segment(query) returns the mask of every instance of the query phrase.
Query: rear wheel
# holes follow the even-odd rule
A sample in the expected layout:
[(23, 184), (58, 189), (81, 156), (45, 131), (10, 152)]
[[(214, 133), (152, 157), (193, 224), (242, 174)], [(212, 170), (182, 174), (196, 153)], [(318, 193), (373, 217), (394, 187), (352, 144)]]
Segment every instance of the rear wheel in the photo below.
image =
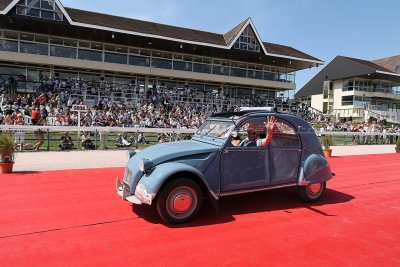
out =
[(326, 187), (326, 182), (321, 182), (323, 183), (308, 184), (310, 185), (298, 187), (298, 192), (301, 199), (305, 202), (314, 202), (318, 201), (321, 197)]
[(166, 223), (174, 224), (181, 223), (188, 221), (197, 215), (201, 208), (202, 204), (203, 198), (201, 190), (197, 184), (193, 181), (189, 179), (184, 178), (180, 178), (172, 181), (165, 186), (162, 190), (157, 200), (157, 209), (160, 216)]

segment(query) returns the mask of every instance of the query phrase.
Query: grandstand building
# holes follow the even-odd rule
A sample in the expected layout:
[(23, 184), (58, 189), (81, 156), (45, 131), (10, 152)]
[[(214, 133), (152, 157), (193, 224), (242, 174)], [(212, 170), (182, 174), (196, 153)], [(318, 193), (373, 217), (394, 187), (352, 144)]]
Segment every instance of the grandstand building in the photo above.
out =
[[(289, 96), (289, 92), (295, 90), (295, 73), (300, 70), (318, 66), (324, 62), (316, 58), (291, 47), (265, 42), (261, 39), (251, 18), (245, 20), (227, 32), (220, 34), (172, 26), (64, 7), (59, 0), (0, 0), (0, 74), (3, 81), (13, 76), (18, 80), (16, 92), (35, 92), (42, 85), (43, 77), (101, 82), (111, 84), (130, 84), (134, 90), (145, 91), (151, 88), (158, 88), (174, 91), (187, 88), (206, 93), (215, 93), (230, 99), (244, 99), (254, 101), (270, 98)], [(85, 103), (94, 104), (103, 96), (130, 103), (129, 89), (122, 93), (117, 90), (110, 95), (103, 92), (82, 92)]]
[(360, 59), (341, 56), (337, 56), (303, 87), (295, 95), (295, 97), (313, 108), (321, 111), (326, 115), (331, 115), (342, 118), (344, 120), (352, 119), (361, 120), (368, 120), (369, 116), (393, 122), (400, 122), (400, 56), (396, 56), (370, 61)]

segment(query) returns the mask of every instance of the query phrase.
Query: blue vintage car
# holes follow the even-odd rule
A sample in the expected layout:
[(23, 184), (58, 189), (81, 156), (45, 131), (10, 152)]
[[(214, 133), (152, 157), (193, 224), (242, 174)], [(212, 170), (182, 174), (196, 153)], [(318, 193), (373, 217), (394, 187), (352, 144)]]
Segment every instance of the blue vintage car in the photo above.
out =
[[(204, 197), (210, 197), (215, 204), (222, 197), (232, 195), (292, 186), (296, 186), (300, 197), (307, 202), (314, 202), (321, 198), (326, 186), (326, 181), (332, 178), (332, 173), (316, 135), (311, 126), (301, 118), (287, 114), (260, 110), (246, 110), (237, 112), (221, 113), (211, 116), (200, 128), (190, 140), (158, 144), (145, 149), (137, 154), (133, 153), (127, 164), (122, 182), (118, 177), (116, 187), (118, 193), (123, 199), (136, 204), (156, 205), (160, 217), (167, 223), (178, 223), (185, 222), (193, 218), (200, 211)], [(268, 133), (265, 124), (266, 118), (273, 116), (276, 120), (274, 133)], [(259, 140), (266, 140), (267, 135), (272, 135), (272, 139), (267, 146), (260, 146)], [(250, 143), (250, 139), (258, 139)]]

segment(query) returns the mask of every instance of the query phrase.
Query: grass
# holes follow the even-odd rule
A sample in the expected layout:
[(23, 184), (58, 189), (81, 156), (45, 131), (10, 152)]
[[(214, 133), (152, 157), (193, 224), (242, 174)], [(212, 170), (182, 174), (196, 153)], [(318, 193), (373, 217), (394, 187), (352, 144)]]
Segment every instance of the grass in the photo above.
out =
[[(119, 132), (110, 132), (108, 135), (107, 144), (109, 149), (141, 149), (158, 143), (158, 135), (155, 133), (145, 133), (145, 138), (148, 144), (139, 144), (136, 148), (136, 144), (132, 144), (131, 148), (119, 148), (115, 146), (115, 141), (117, 138)], [(61, 137), (65, 132), (44, 132), (44, 143), (39, 150), (44, 151), (60, 151), (59, 145), (60, 143)], [(27, 146), (32, 147), (23, 149), (27, 151), (32, 150), (37, 141), (34, 131), (26, 131), (24, 144), (31, 144)], [(82, 149), (81, 144), (81, 137), (78, 138), (78, 132), (70, 132), (69, 134), (74, 144), (73, 150)], [(100, 135), (96, 136), (92, 136), (91, 138), (97, 149), (101, 149)], [(130, 133), (128, 134), (129, 138), (132, 134)], [(168, 138), (165, 140), (168, 141)]]

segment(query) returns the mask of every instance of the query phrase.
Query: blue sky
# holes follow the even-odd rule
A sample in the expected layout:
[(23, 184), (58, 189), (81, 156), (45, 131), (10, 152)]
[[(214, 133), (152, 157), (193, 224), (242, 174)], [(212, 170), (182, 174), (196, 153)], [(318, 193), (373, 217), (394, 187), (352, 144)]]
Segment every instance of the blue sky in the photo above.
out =
[[(110, 1), (88, 0), (60, 0), (65, 6), (138, 19), (171, 25), (219, 33), (225, 33), (248, 17), (252, 18), (256, 28), (263, 41), (291, 46), (322, 60), (327, 64), (338, 55), (371, 60), (400, 54), (400, 0), (283, 0), (279, 1), (263, 0), (240, 1), (216, 0), (116, 0)], [(317, 68), (309, 69), (297, 72), (296, 81), (298, 90), (324, 67)]]

